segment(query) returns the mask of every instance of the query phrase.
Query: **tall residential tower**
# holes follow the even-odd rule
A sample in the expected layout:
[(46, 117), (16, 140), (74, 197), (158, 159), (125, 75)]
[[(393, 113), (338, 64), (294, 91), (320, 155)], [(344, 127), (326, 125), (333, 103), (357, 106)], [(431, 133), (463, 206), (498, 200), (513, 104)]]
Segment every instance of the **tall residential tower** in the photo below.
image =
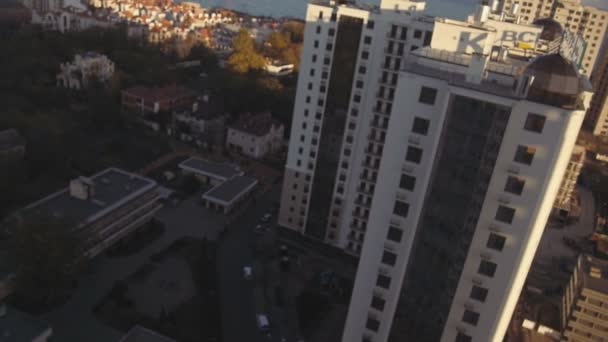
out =
[(342, 342), (363, 341), (502, 341), (565, 171), (590, 97), (589, 85), (569, 60), (558, 54), (537, 57), (533, 53), (544, 28), (488, 19), (488, 8), (481, 8), (469, 23), (430, 17), (422, 13), (424, 3), (394, 0), (382, 2), (379, 8), (331, 3), (308, 5), (305, 39), (279, 218), (279, 225), (337, 247), (360, 259)]

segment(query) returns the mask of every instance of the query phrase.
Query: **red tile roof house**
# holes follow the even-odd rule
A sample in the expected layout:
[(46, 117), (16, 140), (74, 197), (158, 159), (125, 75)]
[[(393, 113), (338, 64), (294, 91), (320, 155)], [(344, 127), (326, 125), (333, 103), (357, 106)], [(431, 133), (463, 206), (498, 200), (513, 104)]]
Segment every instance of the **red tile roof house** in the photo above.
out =
[(143, 115), (157, 114), (161, 112), (170, 113), (191, 108), (196, 101), (196, 92), (182, 86), (172, 85), (161, 87), (147, 87), (139, 86), (123, 90), (121, 102), (123, 109), (129, 111), (136, 112)]
[(231, 149), (253, 158), (262, 158), (271, 153), (277, 152), (283, 145), (284, 126), (279, 122), (272, 119), (270, 111), (265, 113), (255, 114), (246, 113), (241, 115), (237, 121), (228, 127), (226, 142), (226, 146)]

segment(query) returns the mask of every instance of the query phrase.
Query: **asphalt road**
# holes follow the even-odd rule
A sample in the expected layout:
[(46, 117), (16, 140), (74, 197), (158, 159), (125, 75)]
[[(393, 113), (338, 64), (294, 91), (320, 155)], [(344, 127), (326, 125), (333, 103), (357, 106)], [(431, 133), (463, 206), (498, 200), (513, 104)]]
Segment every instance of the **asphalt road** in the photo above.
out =
[[(253, 204), (236, 220), (230, 226), (228, 231), (220, 240), (218, 248), (218, 275), (223, 337), (223, 342), (258, 342), (279, 341), (278, 333), (273, 332), (271, 340), (257, 329), (254, 293), (254, 280), (245, 280), (243, 276), (243, 266), (253, 265), (253, 251), (255, 236), (253, 229), (263, 214), (271, 208), (273, 202), (278, 199), (278, 191), (274, 189), (270, 192), (265, 194)], [(272, 326), (273, 318), (269, 317)], [(257, 270), (253, 270), (255, 276)]]

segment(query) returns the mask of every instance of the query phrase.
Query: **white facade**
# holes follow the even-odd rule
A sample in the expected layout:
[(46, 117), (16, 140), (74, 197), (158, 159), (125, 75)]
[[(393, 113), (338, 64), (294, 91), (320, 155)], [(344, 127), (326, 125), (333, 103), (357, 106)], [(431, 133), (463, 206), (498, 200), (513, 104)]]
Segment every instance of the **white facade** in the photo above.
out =
[[(502, 341), (569, 160), (590, 96), (587, 88), (578, 96), (575, 108), (539, 103), (541, 75), (517, 78), (528, 63), (520, 61), (516, 43), (524, 37), (533, 45), (541, 31), (539, 27), (481, 20), (470, 23), (430, 17), (394, 8), (393, 3), (383, 3), (384, 12), (361, 7), (308, 5), (305, 36), (278, 224), (361, 257), (342, 341), (387, 341), (390, 334), (395, 340), (436, 341)], [(342, 35), (360, 31), (348, 103), (341, 127), (334, 127), (338, 110), (328, 119), (325, 94), (332, 91), (332, 77), (345, 76)], [(449, 158), (461, 146), (475, 154), (463, 163), (475, 169), (458, 169)], [(445, 290), (417, 288), (416, 282), (433, 278), (445, 285)], [(478, 120), (462, 119), (469, 111), (457, 109), (464, 103), (477, 106)], [(483, 109), (492, 107), (491, 126), (474, 131), (477, 123), (486, 125)], [(523, 152), (534, 154), (533, 162), (524, 165), (513, 160)], [(470, 299), (473, 284), (485, 292), (483, 301)], [(477, 274), (482, 260), (485, 267), (495, 266), (492, 276)], [(458, 188), (449, 188), (458, 186), (458, 178), (470, 186), (461, 190), (468, 197), (458, 198)], [(506, 213), (513, 214), (508, 225), (493, 219)], [(517, 61), (495, 51), (514, 49)], [(465, 204), (466, 213), (441, 211)], [(542, 120), (540, 133), (524, 127)], [(431, 219), (444, 220), (447, 227), (432, 223)], [(334, 169), (325, 160), (336, 157)], [(448, 192), (444, 198), (439, 196), (442, 185)], [(450, 215), (458, 216), (460, 223), (450, 222)], [(397, 311), (401, 321), (392, 324)], [(461, 173), (444, 175), (450, 169)], [(433, 232), (438, 238), (425, 240)]]
[(234, 127), (228, 127), (226, 138), (226, 146), (231, 149), (235, 149), (247, 156), (254, 158), (262, 158), (269, 154), (276, 152), (282, 147), (284, 131), (283, 125), (276, 125), (272, 124), (267, 132), (261, 135), (254, 134)]
[(87, 86), (89, 82), (93, 79), (103, 82), (110, 80), (114, 73), (115, 67), (113, 62), (107, 58), (107, 56), (91, 52), (81, 55), (76, 55), (73, 62), (69, 63), (62, 63), (60, 67), (61, 71), (57, 76), (57, 86), (77, 90)]

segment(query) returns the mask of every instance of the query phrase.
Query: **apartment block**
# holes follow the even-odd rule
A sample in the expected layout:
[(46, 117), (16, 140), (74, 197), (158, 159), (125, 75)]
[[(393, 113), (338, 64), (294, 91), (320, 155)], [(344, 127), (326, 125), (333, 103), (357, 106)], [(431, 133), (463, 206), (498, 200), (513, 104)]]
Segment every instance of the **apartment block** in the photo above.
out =
[(159, 202), (160, 196), (157, 190), (157, 183), (150, 179), (115, 168), (109, 168), (89, 177), (80, 177), (72, 180), (67, 188), (52, 194), (28, 206), (19, 212), (16, 217), (29, 217), (37, 215), (65, 220), (76, 225), (75, 229), (83, 238), (83, 249), (86, 256), (92, 258), (96, 256), (149, 221), (162, 206)]
[(586, 151), (584, 147), (576, 145), (573, 150), (571, 158), (565, 173), (559, 190), (555, 201), (554, 208), (560, 217), (567, 218), (572, 209), (573, 201), (573, 194), (581, 171), (584, 164)]
[(608, 282), (608, 262), (585, 254), (579, 256), (577, 265), (574, 271), (564, 295), (562, 303), (562, 320), (563, 332), (562, 341), (570, 342), (579, 341), (605, 341), (608, 335)]
[[(468, 23), (424, 15), (422, 2), (384, 1), (377, 7), (350, 4), (316, 3), (308, 5), (305, 38), (278, 224), (339, 248), (360, 259), (351, 302), (342, 341), (502, 341), (565, 171), (591, 95), (589, 82), (578, 73), (573, 62), (557, 53), (540, 57), (535, 46), (548, 28), (489, 19), (489, 8), (481, 8)], [(525, 40), (531, 49), (518, 44)]]
[(608, 49), (603, 49), (605, 50), (598, 64), (596, 72), (591, 80), (594, 86), (594, 94), (586, 119), (588, 128), (592, 131), (594, 135), (603, 136), (608, 136), (608, 66)]
[(573, 33), (580, 34), (586, 41), (585, 53), (580, 63), (580, 67), (583, 74), (591, 77), (598, 60), (606, 34), (608, 23), (608, 12), (591, 6), (586, 6), (579, 0), (529, 0), (525, 1), (517, 0), (503, 0), (500, 4), (495, 6), (497, 12), (510, 17), (516, 18), (517, 22), (526, 23), (532, 23), (538, 19), (551, 18), (561, 24), (564, 29)]

